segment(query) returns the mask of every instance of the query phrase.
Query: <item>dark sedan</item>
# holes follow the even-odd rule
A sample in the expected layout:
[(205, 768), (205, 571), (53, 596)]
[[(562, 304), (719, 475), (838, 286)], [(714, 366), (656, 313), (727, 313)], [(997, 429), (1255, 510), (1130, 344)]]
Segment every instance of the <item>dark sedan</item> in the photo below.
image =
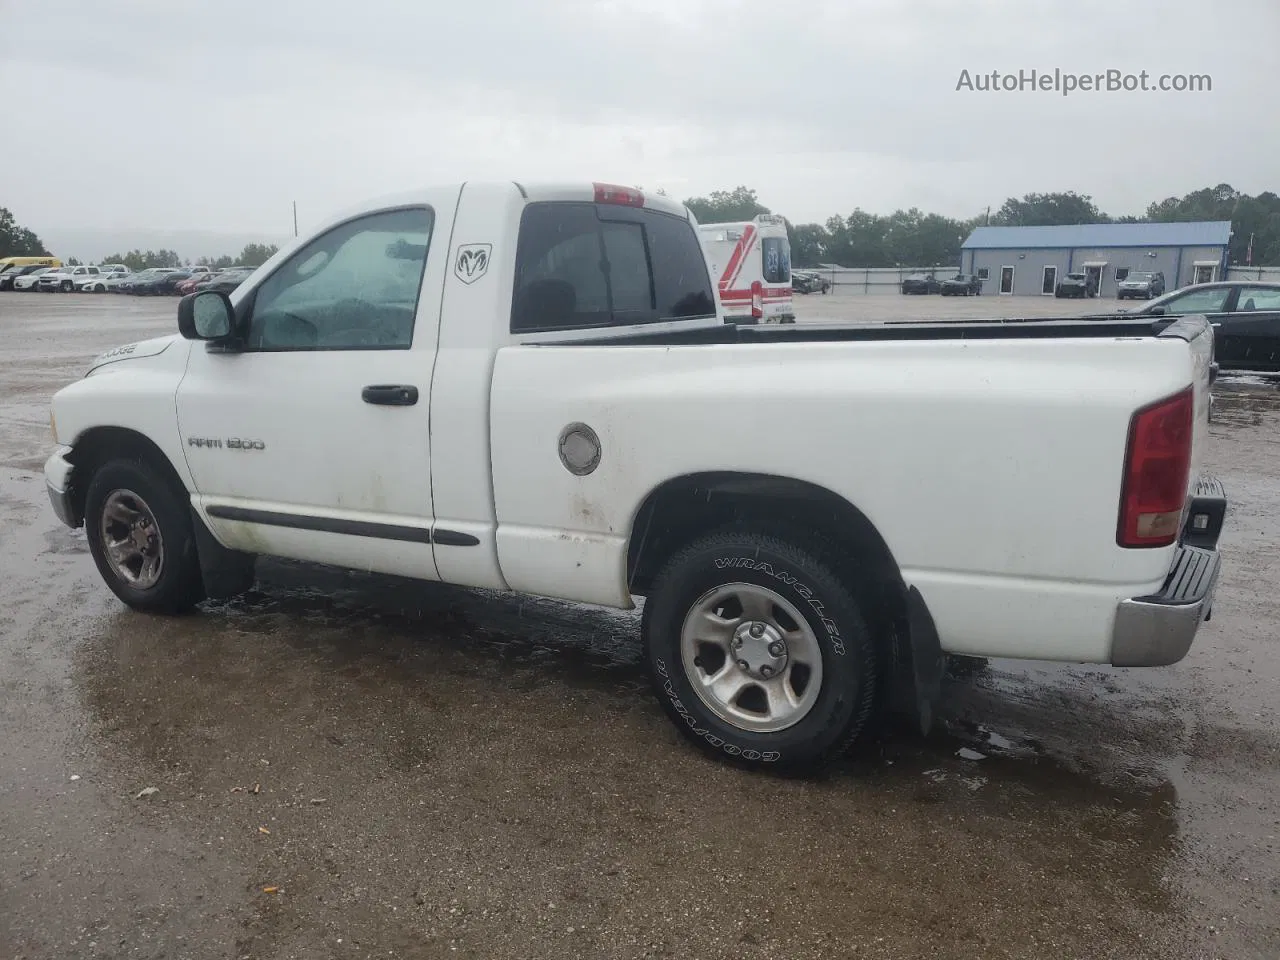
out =
[(981, 294), (982, 279), (976, 275), (957, 274), (941, 283), (939, 293), (944, 296), (957, 295), (968, 296)]
[(252, 274), (255, 268), (251, 267), (230, 268), (215, 275), (211, 278), (203, 280), (195, 285), (194, 291), (199, 292), (210, 290), (227, 293), (231, 293), (248, 277)]
[(1126, 315), (1170, 316), (1205, 314), (1213, 326), (1215, 335), (1214, 357), (1222, 369), (1280, 372), (1280, 284), (1250, 281), (1227, 281), (1188, 286), (1154, 300)]
[(192, 276), (191, 271), (181, 270), (172, 270), (168, 272), (137, 281), (132, 285), (131, 293), (142, 295), (176, 295), (178, 284)]
[(901, 282), (901, 293), (906, 294), (935, 294), (940, 292), (940, 284), (935, 275), (929, 274), (916, 273), (905, 277)]

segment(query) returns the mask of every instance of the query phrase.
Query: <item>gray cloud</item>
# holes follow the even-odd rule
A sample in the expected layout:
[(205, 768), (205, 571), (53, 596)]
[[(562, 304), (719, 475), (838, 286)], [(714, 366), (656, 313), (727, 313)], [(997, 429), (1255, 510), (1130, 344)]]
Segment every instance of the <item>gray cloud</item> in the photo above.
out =
[[(610, 178), (667, 187), (680, 196), (748, 182), (775, 208), (804, 220), (861, 207), (881, 211), (910, 204), (965, 216), (1028, 189), (1081, 189), (1115, 212), (1137, 211), (1150, 200), (1225, 180), (1244, 190), (1272, 189), (1280, 132), (1267, 101), (1280, 11), (1268, 0), (1206, 6), (1194, 0), (1124, 5), (1084, 0), (1069, 5), (999, 0), (769, 4), (744, 0), (491, 0), (483, 4), (312, 1), (303, 4), (225, 0), (217, 4), (136, 1), (122, 4), (8, 4), (0, 24), (0, 80), (6, 90), (32, 90), (31, 107), (8, 102), (0, 167), (4, 202), (29, 224), (180, 227), (274, 232), (287, 221), (293, 198), (312, 220), (368, 195), (430, 182), (497, 176)], [(1106, 70), (1212, 74), (1214, 91), (1206, 94), (956, 92), (959, 73), (1055, 69), (1081, 73)]]

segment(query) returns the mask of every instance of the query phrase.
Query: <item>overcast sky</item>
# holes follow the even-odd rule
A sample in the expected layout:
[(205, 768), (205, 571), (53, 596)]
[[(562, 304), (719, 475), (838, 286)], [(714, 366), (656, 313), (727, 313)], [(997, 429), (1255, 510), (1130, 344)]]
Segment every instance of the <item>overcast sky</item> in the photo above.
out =
[[(1164, 0), (1160, 2), (969, 0), (755, 2), (751, 0), (220, 0), (0, 1), (0, 86), (5, 92), (0, 139), (0, 203), (38, 233), (64, 228), (153, 228), (291, 234), (291, 200), (298, 200), (302, 229), (367, 196), (466, 178), (599, 179), (663, 188), (680, 198), (747, 183), (774, 210), (802, 223), (861, 208), (882, 213), (909, 206), (965, 217), (1029, 191), (1074, 190), (1090, 194), (1108, 213), (1138, 213), (1152, 200), (1225, 181), (1246, 192), (1280, 191), (1280, 127), (1275, 108), (1280, 11), (1278, 0)], [(961, 74), (1032, 70), (1083, 73), (1106, 70), (1212, 75), (1212, 93), (968, 92), (955, 90)]]

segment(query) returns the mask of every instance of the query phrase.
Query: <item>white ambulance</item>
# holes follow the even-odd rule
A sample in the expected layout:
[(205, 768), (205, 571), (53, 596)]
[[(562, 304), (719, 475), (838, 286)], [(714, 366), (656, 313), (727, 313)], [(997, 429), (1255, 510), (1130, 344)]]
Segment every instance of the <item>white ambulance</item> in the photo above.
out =
[(795, 323), (792, 294), (790, 250), (785, 221), (780, 215), (762, 214), (749, 221), (699, 224), (699, 234), (712, 277), (716, 280), (719, 299), (727, 321), (733, 323)]

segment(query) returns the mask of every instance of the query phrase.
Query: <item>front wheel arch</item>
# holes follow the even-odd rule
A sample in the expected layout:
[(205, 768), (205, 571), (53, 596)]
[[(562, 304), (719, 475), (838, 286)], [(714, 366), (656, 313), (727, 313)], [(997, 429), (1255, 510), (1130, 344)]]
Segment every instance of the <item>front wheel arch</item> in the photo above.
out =
[(152, 439), (133, 429), (115, 426), (101, 426), (91, 428), (78, 435), (72, 444), (68, 460), (74, 467), (71, 483), (72, 506), (78, 523), (83, 523), (87, 490), (93, 473), (110, 459), (131, 458), (143, 461), (160, 471), (176, 490), (189, 499), (190, 493), (184, 480), (170, 459)]

